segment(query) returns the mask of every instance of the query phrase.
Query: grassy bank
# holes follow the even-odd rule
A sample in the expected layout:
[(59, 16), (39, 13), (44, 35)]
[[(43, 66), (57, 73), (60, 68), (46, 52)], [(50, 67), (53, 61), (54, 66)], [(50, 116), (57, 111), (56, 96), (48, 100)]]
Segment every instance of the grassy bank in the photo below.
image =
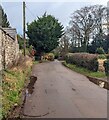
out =
[(106, 77), (105, 73), (103, 72), (98, 72), (100, 71), (96, 72), (90, 71), (87, 69), (82, 67), (78, 67), (78, 66), (71, 64), (67, 64), (65, 61), (61, 63), (63, 64), (63, 65), (69, 68), (74, 71), (87, 76), (99, 78), (103, 78)]
[(13, 108), (16, 106), (19, 106), (21, 103), (22, 90), (23, 90), (26, 80), (28, 80), (28, 78), (31, 72), (31, 70), (33, 63), (31, 59), (29, 61), (27, 58), (27, 61), (18, 67), (16, 67), (12, 69), (4, 71), (4, 75), (2, 83), (2, 117), (7, 117), (7, 115), (11, 113)]

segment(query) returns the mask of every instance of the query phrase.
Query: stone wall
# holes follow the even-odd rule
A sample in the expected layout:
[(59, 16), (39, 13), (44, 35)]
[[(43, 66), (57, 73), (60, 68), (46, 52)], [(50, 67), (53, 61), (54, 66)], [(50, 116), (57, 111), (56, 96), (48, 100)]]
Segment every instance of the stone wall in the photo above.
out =
[(15, 62), (18, 58), (19, 56), (19, 47), (17, 39), (17, 33), (15, 34), (15, 38), (14, 38), (7, 33), (4, 29), (0, 27), (0, 70), (5, 69), (3, 68), (11, 67)]
[(109, 0), (107, 3), (107, 23), (108, 25), (107, 24), (108, 34), (109, 32)]

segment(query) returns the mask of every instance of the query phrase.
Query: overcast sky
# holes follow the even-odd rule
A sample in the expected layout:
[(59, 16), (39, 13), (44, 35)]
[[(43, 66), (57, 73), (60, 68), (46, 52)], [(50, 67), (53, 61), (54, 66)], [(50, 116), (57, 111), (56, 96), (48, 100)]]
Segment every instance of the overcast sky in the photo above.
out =
[[(33, 21), (33, 20), (37, 18), (37, 16), (41, 16), (45, 13), (43, 12), (47, 12), (47, 14), (51, 14), (52, 15), (60, 21), (64, 26), (65, 27), (67, 26), (70, 20), (71, 13), (72, 13), (76, 10), (81, 8), (82, 7), (91, 5), (100, 4), (107, 6), (106, 5), (108, 0), (51, 0), (53, 1), (47, 0), (40, 0), (40, 2), (37, 0), (37, 3), (36, 0), (31, 0), (31, 2), (28, 0), (29, 1), (24, 0), (26, 1), (26, 23), (29, 22), (29, 23)], [(8, 17), (9, 23), (10, 21), (11, 27), (12, 27), (16, 28), (18, 33), (21, 34), (22, 34), (22, 4), (21, 0), (16, 0), (16, 3), (15, 0), (3, 0), (1, 3), (3, 8), (6, 13)]]

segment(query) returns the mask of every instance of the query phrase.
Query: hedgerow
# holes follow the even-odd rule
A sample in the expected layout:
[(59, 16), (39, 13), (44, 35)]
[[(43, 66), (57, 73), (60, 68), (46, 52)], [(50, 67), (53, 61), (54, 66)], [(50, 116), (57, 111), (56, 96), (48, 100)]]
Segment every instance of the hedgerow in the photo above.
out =
[(105, 69), (105, 72), (106, 76), (109, 76), (109, 54), (106, 55), (107, 59), (108, 60), (105, 60), (103, 65)]
[(98, 69), (98, 59), (97, 55), (93, 54), (83, 53), (70, 53), (66, 55), (65, 59), (67, 63), (74, 64), (78, 66), (80, 66), (88, 69), (92, 71), (97, 71)]

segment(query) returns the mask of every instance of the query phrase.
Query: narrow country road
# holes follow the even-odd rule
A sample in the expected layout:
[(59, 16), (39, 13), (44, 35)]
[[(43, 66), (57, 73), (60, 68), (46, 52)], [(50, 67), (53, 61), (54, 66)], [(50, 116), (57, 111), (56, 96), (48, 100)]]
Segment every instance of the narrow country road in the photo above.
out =
[(62, 65), (59, 61), (55, 60), (54, 62), (44, 63), (39, 64), (34, 66), (33, 69), (32, 75), (34, 75), (38, 77), (38, 79), (35, 84), (34, 87), (34, 91), (32, 95), (31, 96), (27, 96), (26, 101), (24, 108), (24, 115), (28, 117), (32, 117), (51, 118), (107, 118), (107, 90), (103, 89), (91, 82), (84, 76), (75, 72), (74, 72), (67, 68)]

